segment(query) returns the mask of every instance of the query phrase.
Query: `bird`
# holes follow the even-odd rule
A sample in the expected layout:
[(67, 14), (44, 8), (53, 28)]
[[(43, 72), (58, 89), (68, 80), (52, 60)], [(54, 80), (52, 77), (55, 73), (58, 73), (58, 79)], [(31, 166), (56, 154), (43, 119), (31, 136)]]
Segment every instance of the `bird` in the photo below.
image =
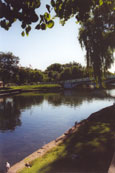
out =
[(76, 127), (78, 123), (77, 120), (74, 125)]
[(27, 162), (26, 164), (25, 162), (25, 166), (29, 168), (32, 166)]
[(7, 171), (8, 171), (10, 167), (10, 163), (8, 162), (6, 162), (6, 167)]

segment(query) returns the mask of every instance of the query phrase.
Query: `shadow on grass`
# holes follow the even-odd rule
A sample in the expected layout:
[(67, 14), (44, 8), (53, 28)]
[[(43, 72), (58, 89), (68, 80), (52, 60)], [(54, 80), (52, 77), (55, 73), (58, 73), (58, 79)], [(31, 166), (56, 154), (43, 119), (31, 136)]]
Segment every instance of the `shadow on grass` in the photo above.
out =
[(85, 121), (81, 122), (81, 125), (77, 131), (77, 132), (69, 136), (69, 138), (65, 139), (64, 143), (59, 146), (59, 147), (63, 146), (63, 150), (57, 154), (56, 159), (54, 159), (54, 161), (49, 164), (42, 167), (38, 172), (43, 173), (47, 172), (48, 173), (62, 173), (60, 172), (68, 173), (73, 172), (78, 173), (76, 172), (83, 173), (105, 173), (107, 172), (111, 162), (114, 151), (114, 144), (115, 124), (115, 106), (111, 106), (93, 114)]

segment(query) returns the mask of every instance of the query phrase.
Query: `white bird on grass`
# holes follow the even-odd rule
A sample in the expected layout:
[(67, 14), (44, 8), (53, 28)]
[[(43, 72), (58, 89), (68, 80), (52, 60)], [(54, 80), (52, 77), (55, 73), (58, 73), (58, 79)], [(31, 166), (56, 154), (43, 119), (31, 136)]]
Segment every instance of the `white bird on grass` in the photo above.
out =
[(6, 162), (6, 167), (7, 171), (8, 171), (10, 167), (10, 163), (8, 162)]

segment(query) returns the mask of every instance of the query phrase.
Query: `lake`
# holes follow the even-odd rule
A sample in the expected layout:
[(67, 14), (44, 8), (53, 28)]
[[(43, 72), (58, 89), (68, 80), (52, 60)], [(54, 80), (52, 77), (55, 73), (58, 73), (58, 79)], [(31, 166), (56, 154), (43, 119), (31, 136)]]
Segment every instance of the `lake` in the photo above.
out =
[(112, 105), (115, 101), (115, 88), (110, 90), (104, 90), (100, 91), (100, 90), (95, 91), (91, 90), (85, 91), (87, 90), (72, 91), (68, 90), (61, 93), (55, 93), (57, 94), (49, 93), (25, 93), (17, 95), (6, 97), (1, 97), (0, 100), (0, 171), (3, 172), (7, 160), (11, 165), (19, 161), (39, 148), (50, 141), (55, 139), (64, 133), (68, 129), (73, 126), (76, 121), (79, 122), (82, 120), (87, 118), (90, 114), (99, 110), (105, 107)]

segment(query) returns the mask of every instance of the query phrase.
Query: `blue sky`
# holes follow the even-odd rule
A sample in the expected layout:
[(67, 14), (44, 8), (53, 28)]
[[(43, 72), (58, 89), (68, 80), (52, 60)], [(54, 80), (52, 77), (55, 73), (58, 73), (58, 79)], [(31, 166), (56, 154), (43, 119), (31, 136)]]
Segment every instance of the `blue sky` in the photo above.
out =
[[(4, 30), (5, 29), (0, 28), (0, 51), (7, 52), (11, 51), (14, 55), (19, 57), (21, 66), (26, 66), (27, 68), (30, 64), (33, 68), (39, 68), (37, 69), (45, 70), (48, 65), (55, 63), (60, 63), (62, 64), (71, 62), (75, 61), (80, 63), (85, 66), (85, 50), (82, 50), (78, 40), (78, 24), (76, 24), (74, 19), (70, 19), (64, 26), (61, 26), (58, 19), (56, 19), (55, 24), (55, 25), (52, 29), (48, 29), (44, 31), (36, 30), (34, 29), (34, 25), (28, 37), (27, 36), (23, 37), (21, 35), (22, 30), (19, 22), (15, 22), (8, 32)], [(43, 11), (44, 7), (41, 7), (41, 12)], [(112, 71), (115, 71), (113, 66)]]
[(49, 65), (56, 62), (59, 63), (65, 63), (75, 61), (79, 62), (84, 65), (85, 65), (84, 57), (85, 53), (86, 52), (82, 50), (80, 46), (77, 38), (78, 34), (78, 26), (73, 19), (64, 24), (66, 25), (62, 27), (58, 20), (56, 20), (54, 28), (43, 31), (32, 29), (32, 30), (27, 38), (27, 36), (23, 37), (21, 36), (21, 32), (20, 23), (16, 22), (10, 29), (9, 31), (5, 31), (4, 29), (0, 29), (0, 40), (2, 40), (0, 43), (0, 50), (6, 52), (11, 51), (9, 52), (13, 52), (14, 55), (19, 56), (20, 60), (20, 64), (23, 66), (29, 66), (29, 64), (31, 64), (33, 68), (43, 69), (43, 70)]

